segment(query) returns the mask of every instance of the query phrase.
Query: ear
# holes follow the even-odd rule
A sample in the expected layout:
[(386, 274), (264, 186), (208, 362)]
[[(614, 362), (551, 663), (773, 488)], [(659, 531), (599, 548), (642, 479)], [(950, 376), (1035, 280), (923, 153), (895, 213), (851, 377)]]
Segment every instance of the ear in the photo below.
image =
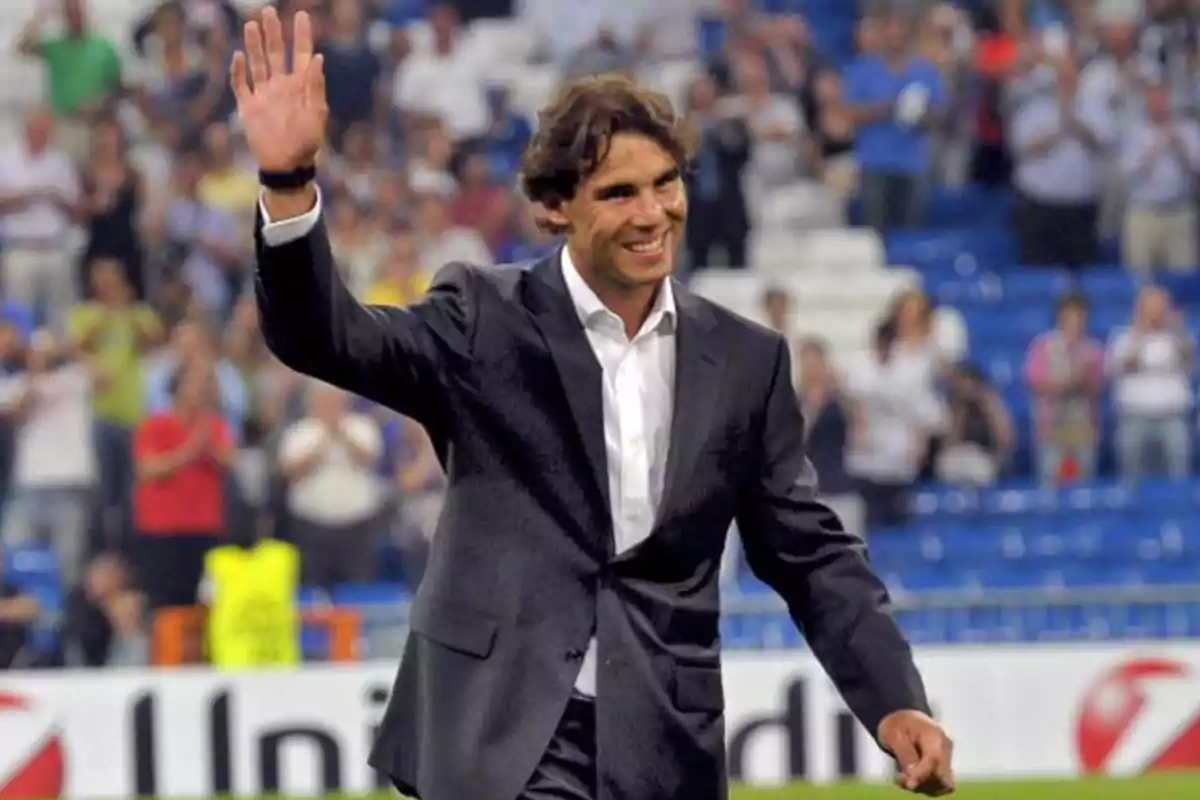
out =
[(547, 227), (561, 233), (569, 230), (570, 226), (569, 218), (566, 212), (566, 203), (560, 200), (553, 203), (543, 206), (543, 218)]

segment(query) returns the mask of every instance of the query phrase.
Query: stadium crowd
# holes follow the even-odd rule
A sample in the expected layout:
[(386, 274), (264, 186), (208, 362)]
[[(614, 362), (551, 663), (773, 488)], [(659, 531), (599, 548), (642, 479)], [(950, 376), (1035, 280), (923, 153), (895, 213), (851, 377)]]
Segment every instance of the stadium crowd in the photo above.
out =
[[(1101, 442), (1113, 441), (1118, 474), (1127, 480), (1192, 473), (1194, 337), (1158, 272), (1190, 273), (1200, 260), (1194, 173), (1200, 169), (1200, 38), (1190, 4), (1180, 0), (1117, 3), (1043, 0), (860, 3), (845, 41), (817, 36), (802, 13), (808, 3), (683, 0), (501, 3), (404, 0), (289, 0), (280, 9), (314, 12), (327, 71), (332, 131), (321, 172), (330, 235), (347, 284), (366, 304), (414, 303), (446, 262), (502, 263), (539, 257), (555, 248), (512, 187), (537, 105), (562, 79), (620, 69), (659, 83), (697, 125), (701, 141), (690, 176), (686, 272), (754, 268), (754, 238), (772, 230), (818, 230), (854, 222), (883, 232), (926, 227), (930, 192), (968, 186), (1012, 200), (1011, 231), (1021, 264), (1067, 266), (1078, 280), (1109, 254), (1145, 282), (1110, 342), (1089, 335), (1089, 300), (1077, 287), (1059, 299), (1057, 319), (1029, 344), (1023, 378), (1032, 396), (1032, 459), (1015, 458), (1023, 416), (992, 384), (957, 312), (912, 285), (878, 315), (868, 351), (844, 359), (818, 338), (793, 336), (797, 381), (823, 489), (850, 526), (876, 534), (906, 519), (908, 492), (921, 481), (986, 487), (1007, 474), (1027, 472), (1049, 486), (1096, 476)], [(39, 5), (10, 47), (45, 66), (46, 102), (25, 112), (20, 137), (0, 153), (0, 471), (4, 549), (49, 543), (67, 595), (52, 646), (30, 655), (28, 630), (42, 612), (37, 599), (0, 577), (0, 666), (146, 663), (151, 612), (205, 600), (205, 554), (222, 542), (276, 538), (298, 547), (304, 585), (327, 588), (384, 576), (416, 585), (444, 489), (438, 461), (419, 425), (293, 373), (271, 357), (258, 330), (252, 280), (257, 179), (240, 138), (227, 66), (253, 2), (171, 0), (156, 7), (118, 42), (100, 29), (84, 0)], [(787, 333), (803, 309), (782, 284), (762, 293), (761, 320)], [(515, 14), (523, 38), (506, 50), (478, 32), (501, 13)]]

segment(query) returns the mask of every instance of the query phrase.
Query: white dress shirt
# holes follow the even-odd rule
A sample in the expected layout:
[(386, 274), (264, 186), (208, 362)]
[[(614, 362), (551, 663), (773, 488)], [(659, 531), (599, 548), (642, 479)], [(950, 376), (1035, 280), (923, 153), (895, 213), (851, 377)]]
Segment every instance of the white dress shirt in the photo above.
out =
[[(1058, 100), (1050, 95), (1041, 95), (1024, 103), (1012, 119), (1009, 137), (1017, 156), (1014, 183), (1021, 192), (1037, 201), (1056, 204), (1080, 204), (1096, 201), (1100, 187), (1101, 167), (1106, 155), (1091, 150), (1077, 137), (1066, 137), (1057, 142), (1048, 152), (1038, 155), (1029, 155), (1022, 152), (1031, 144), (1042, 137), (1063, 130), (1063, 122)], [(1100, 141), (1104, 151), (1113, 141), (1112, 117), (1101, 104), (1076, 101), (1076, 116)]]
[[(646, 321), (634, 337), (628, 338), (622, 320), (604, 305), (582, 279), (565, 247), (561, 257), (562, 276), (603, 374), (602, 391), (606, 457), (615, 553), (625, 553), (646, 539), (651, 533), (662, 497), (673, 410), (676, 361), (675, 339), (676, 307), (669, 280), (664, 283)], [(278, 246), (307, 235), (321, 215), (321, 197), (310, 212), (294, 219), (272, 222), (263, 206), (263, 240), (269, 246)], [(575, 684), (577, 691), (594, 697), (596, 684), (597, 646), (594, 636), (588, 647)]]

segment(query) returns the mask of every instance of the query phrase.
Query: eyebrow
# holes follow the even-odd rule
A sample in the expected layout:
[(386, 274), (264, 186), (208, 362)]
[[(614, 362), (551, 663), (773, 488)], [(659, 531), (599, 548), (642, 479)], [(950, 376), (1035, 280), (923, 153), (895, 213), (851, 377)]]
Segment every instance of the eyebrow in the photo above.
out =
[[(636, 186), (629, 182), (620, 182), (598, 187), (594, 192), (594, 196), (601, 199), (608, 198), (636, 191)], [(670, 183), (680, 177), (681, 171), (679, 167), (671, 167), (659, 174), (653, 181), (653, 185), (657, 187)]]

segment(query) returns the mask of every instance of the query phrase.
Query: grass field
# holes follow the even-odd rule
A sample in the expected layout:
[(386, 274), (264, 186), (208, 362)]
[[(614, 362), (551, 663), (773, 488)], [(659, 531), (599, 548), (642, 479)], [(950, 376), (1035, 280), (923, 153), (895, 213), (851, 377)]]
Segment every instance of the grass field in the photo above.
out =
[[(1104, 779), (1072, 781), (969, 783), (961, 785), (952, 797), (964, 800), (1081, 800), (1200, 800), (1200, 773), (1176, 773), (1142, 777), (1126, 780)], [(732, 800), (896, 800), (915, 796), (887, 786), (839, 785), (819, 788), (804, 786), (769, 789), (742, 788), (733, 793)]]
[[(1096, 779), (1069, 781), (967, 783), (960, 786), (952, 797), (961, 800), (1200, 800), (1200, 772), (1158, 774), (1128, 779)], [(768, 789), (736, 788), (731, 795), (731, 800), (900, 800), (918, 797), (893, 787), (845, 784), (828, 787), (815, 787), (800, 785)], [(341, 798), (337, 800), (396, 800), (383, 795), (373, 798)]]

